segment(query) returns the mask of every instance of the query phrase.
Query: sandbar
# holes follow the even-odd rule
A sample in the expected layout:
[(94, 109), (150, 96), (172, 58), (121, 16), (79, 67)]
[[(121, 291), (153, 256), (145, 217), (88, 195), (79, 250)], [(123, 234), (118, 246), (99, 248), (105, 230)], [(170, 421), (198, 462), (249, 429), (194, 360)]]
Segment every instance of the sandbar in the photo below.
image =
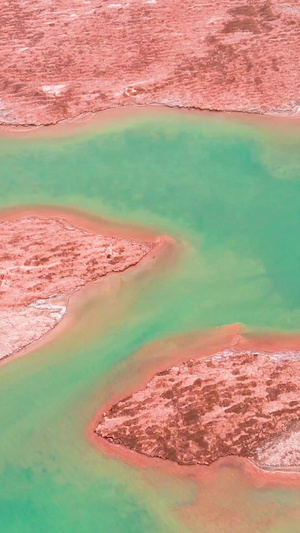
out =
[[(299, 434), (298, 417), (299, 404), (297, 398), (300, 358), (300, 336), (277, 333), (256, 334), (243, 329), (237, 324), (205, 332), (201, 332), (153, 344), (135, 357), (133, 368), (137, 369), (135, 384), (122, 390), (122, 394), (109, 399), (95, 417), (89, 427), (89, 439), (105, 453), (122, 458), (137, 466), (158, 468), (186, 476), (192, 475), (202, 479), (215, 474), (225, 465), (241, 470), (249, 480), (257, 486), (284, 484), (298, 486), (300, 481), (298, 447)], [(151, 357), (158, 349), (161, 354), (147, 363), (146, 356)], [(223, 432), (222, 440), (218, 436)]]
[(69, 299), (90, 284), (97, 283), (107, 276), (118, 276), (137, 265), (143, 260), (155, 259), (168, 238), (143, 229), (119, 225), (93, 217), (85, 218), (70, 210), (24, 208), (24, 210), (7, 210), (0, 213), (0, 233), (3, 250), (0, 256), (0, 339), (0, 358), (2, 362), (16, 354), (23, 353), (51, 332), (62, 320), (66, 313)]

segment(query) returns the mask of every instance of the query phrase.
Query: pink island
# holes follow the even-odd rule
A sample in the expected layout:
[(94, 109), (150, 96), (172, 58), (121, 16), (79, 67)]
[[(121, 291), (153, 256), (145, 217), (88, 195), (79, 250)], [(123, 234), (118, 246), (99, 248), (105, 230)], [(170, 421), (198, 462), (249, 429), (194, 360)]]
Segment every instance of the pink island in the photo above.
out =
[(93, 442), (101, 446), (101, 442), (106, 441), (109, 452), (124, 454), (125, 450), (138, 453), (137, 457), (147, 456), (147, 461), (162, 460), (174, 463), (187, 471), (191, 467), (204, 468), (225, 460), (251, 460), (252, 472), (256, 475), (256, 467), (271, 470), (300, 470), (300, 428), (299, 424), (300, 406), (298, 395), (300, 383), (300, 338), (296, 335), (274, 335), (256, 336), (242, 331), (239, 326), (232, 325), (195, 336), (170, 340), (148, 349), (152, 354), (159, 350), (168, 354), (164, 364), (161, 358), (155, 369), (145, 362), (144, 380), (140, 378), (140, 386), (136, 385), (125, 398), (113, 398), (101, 411), (95, 420)]

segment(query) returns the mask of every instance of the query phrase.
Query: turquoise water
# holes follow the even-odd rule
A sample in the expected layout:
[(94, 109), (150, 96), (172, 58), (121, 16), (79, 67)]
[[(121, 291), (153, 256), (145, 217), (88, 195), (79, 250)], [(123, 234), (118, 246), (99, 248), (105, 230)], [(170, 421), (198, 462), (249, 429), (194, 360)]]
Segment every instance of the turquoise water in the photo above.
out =
[[(210, 491), (196, 485), (192, 479), (180, 479), (153, 469), (140, 470), (115, 459), (108, 458), (91, 446), (86, 437), (86, 428), (91, 418), (110, 392), (119, 392), (131, 378), (130, 356), (148, 343), (195, 329), (239, 322), (251, 328), (297, 331), (300, 323), (299, 240), (300, 166), (299, 134), (278, 130), (272, 133), (257, 126), (215, 118), (192, 121), (177, 115), (165, 117), (146, 115), (123, 125), (114, 122), (104, 131), (92, 131), (68, 138), (31, 140), (0, 140), (0, 206), (49, 205), (72, 207), (85, 212), (150, 227), (175, 237), (184, 251), (179, 261), (169, 264), (161, 275), (126, 277), (117, 295), (108, 303), (100, 292), (78, 311), (75, 326), (48, 346), (0, 368), (1, 427), (0, 464), (1, 531), (12, 533), (114, 531), (123, 533), (188, 531), (193, 527), (183, 522), (181, 512), (199, 498), (205, 503)], [(194, 528), (202, 532), (298, 531), (300, 494), (296, 489), (249, 490), (239, 480), (240, 489), (230, 498), (215, 499), (215, 513), (195, 512)], [(225, 476), (218, 483), (230, 491), (233, 482)]]

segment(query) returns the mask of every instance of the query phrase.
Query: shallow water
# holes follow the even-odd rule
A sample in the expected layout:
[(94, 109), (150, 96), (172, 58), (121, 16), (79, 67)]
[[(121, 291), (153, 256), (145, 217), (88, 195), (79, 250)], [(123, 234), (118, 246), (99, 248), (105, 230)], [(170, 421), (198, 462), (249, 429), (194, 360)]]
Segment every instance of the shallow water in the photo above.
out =
[(299, 134), (295, 131), (288, 136), (285, 130), (268, 131), (262, 127), (216, 117), (194, 120), (176, 115), (165, 117), (144, 115), (124, 125), (113, 123), (103, 131), (92, 131), (60, 139), (0, 140), (0, 206), (4, 208), (29, 204), (73, 207), (93, 214), (150, 227), (174, 237), (183, 245), (180, 260), (166, 265), (161, 273), (123, 276), (118, 292), (109, 300), (97, 289), (77, 310), (75, 326), (48, 346), (0, 368), (0, 466), (1, 530), (9, 533), (114, 531), (123, 533), (192, 531), (207, 532), (300, 532), (300, 489), (278, 487), (259, 489), (246, 483), (241, 472), (228, 467), (221, 468), (216, 479), (199, 486), (192, 477), (183, 479), (154, 469), (139, 469), (108, 457), (93, 448), (86, 438), (86, 426), (109, 392), (116, 393), (134, 379), (126, 369), (126, 360), (148, 342), (200, 328), (240, 322), (250, 328), (298, 331), (300, 321), (299, 238), (300, 172)]

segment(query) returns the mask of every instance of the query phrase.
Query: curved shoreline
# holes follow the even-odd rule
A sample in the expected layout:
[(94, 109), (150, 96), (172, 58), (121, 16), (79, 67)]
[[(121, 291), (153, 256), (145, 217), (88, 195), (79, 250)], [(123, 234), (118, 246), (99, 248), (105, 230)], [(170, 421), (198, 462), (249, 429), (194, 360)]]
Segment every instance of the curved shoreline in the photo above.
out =
[(109, 108), (93, 113), (86, 113), (60, 121), (55, 124), (36, 126), (12, 126), (0, 124), (0, 138), (5, 139), (16, 138), (22, 140), (69, 137), (87, 133), (102, 131), (109, 128), (112, 124), (120, 122), (122, 127), (134, 119), (163, 117), (167, 119), (172, 117), (185, 118), (192, 121), (196, 121), (208, 119), (213, 120), (223, 120), (229, 123), (236, 122), (255, 127), (261, 127), (270, 133), (274, 133), (274, 129), (298, 133), (300, 132), (300, 115), (287, 116), (255, 114), (254, 113), (201, 110), (193, 108), (177, 107), (172, 107), (164, 105), (152, 104), (154, 105), (131, 105)]
[(27, 205), (25, 206), (4, 208), (0, 210), (0, 223), (6, 221), (10, 221), (32, 216), (45, 217), (60, 218), (73, 225), (85, 231), (101, 233), (105, 232), (106, 236), (112, 236), (116, 235), (123, 238), (142, 239), (146, 241), (151, 241), (159, 235), (147, 227), (143, 227), (139, 225), (128, 224), (94, 215), (88, 212), (78, 210), (74, 208), (66, 207), (60, 207), (44, 205)]
[[(173, 461), (143, 455), (124, 446), (110, 442), (96, 434), (96, 428), (104, 413), (108, 411), (114, 405), (128, 396), (144, 389), (151, 379), (161, 371), (190, 359), (201, 349), (204, 360), (221, 347), (226, 348), (230, 347), (237, 337), (241, 342), (239, 348), (247, 350), (255, 349), (268, 351), (300, 349), (300, 334), (269, 333), (256, 335), (252, 332), (243, 332), (243, 337), (240, 336), (241, 328), (238, 324), (216, 328), (215, 340), (212, 331), (184, 336), (152, 343), (133, 356), (129, 363), (133, 368), (127, 370), (127, 374), (135, 372), (134, 384), (123, 387), (122, 392), (111, 396), (107, 392), (107, 400), (103, 402), (102, 407), (95, 413), (86, 430), (87, 438), (94, 448), (112, 459), (121, 459), (133, 467), (146, 469), (151, 468), (182, 477), (192, 477), (198, 482), (214, 478), (223, 467), (229, 467), (241, 471), (244, 478), (249, 484), (258, 487), (280, 486), (295, 487), (300, 487), (300, 467), (285, 468), (279, 467), (266, 468), (257, 466), (250, 459), (233, 455), (220, 458), (208, 466), (204, 465), (181, 465)], [(164, 354), (154, 362), (150, 355), (154, 352)], [(122, 376), (125, 381), (126, 376)]]
[[(25, 221), (31, 217), (36, 217), (40, 220), (44, 218), (68, 223), (73, 227), (80, 229), (88, 233), (95, 233), (100, 236), (127, 239), (131, 242), (137, 241), (151, 244), (151, 250), (136, 263), (132, 264), (120, 271), (107, 272), (95, 281), (91, 281), (64, 294), (62, 293), (55, 296), (55, 300), (61, 301), (65, 308), (65, 314), (57, 322), (37, 339), (29, 342), (21, 348), (16, 348), (16, 350), (1, 358), (0, 366), (14, 359), (36, 350), (52, 341), (71, 325), (75, 319), (72, 313), (73, 306), (84, 300), (91, 286), (98, 286), (102, 284), (104, 279), (112, 288), (117, 279), (128, 272), (135, 272), (139, 270), (146, 272), (151, 264), (151, 270), (159, 259), (165, 258), (172, 252), (175, 242), (172, 238), (156, 233), (149, 229), (102, 219), (95, 216), (86, 216), (74, 210), (44, 207), (39, 206), (38, 208), (32, 207), (7, 209), (0, 212), (0, 223), (7, 221)], [(43, 300), (37, 300), (37, 308), (44, 308)]]

